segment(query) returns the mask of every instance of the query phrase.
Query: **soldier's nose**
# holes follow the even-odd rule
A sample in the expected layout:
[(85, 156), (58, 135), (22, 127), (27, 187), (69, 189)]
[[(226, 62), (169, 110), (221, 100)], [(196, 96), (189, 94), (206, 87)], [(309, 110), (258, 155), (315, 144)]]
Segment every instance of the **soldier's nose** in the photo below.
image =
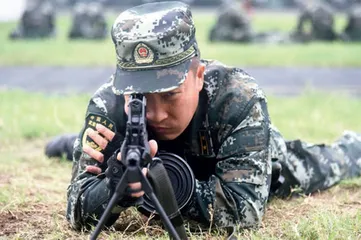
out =
[(147, 120), (151, 122), (152, 123), (159, 123), (161, 122), (168, 117), (168, 115), (166, 111), (163, 108), (159, 107), (155, 108), (151, 108), (147, 107), (147, 112), (146, 114)]

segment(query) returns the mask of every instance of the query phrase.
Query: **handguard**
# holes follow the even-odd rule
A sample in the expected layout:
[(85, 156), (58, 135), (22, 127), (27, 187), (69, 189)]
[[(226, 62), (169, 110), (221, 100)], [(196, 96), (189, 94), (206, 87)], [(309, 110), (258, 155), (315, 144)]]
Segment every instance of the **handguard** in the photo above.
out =
[(114, 191), (121, 178), (123, 175), (125, 167), (122, 163), (122, 162), (117, 160), (117, 156), (119, 152), (119, 150), (118, 150), (114, 152), (114, 154), (107, 160), (108, 167), (105, 172), (105, 175), (107, 179), (107, 186), (114, 194)]
[[(188, 164), (184, 159), (177, 155), (172, 153), (166, 152), (161, 152), (158, 154), (158, 158), (153, 159), (152, 163), (149, 170), (148, 178), (155, 190), (162, 191), (161, 180), (157, 179), (159, 174), (157, 172), (162, 170), (158, 169), (159, 161), (163, 162), (163, 165), (166, 170), (172, 185), (176, 200), (179, 207), (179, 211), (185, 207), (192, 197), (195, 187), (195, 178), (192, 170)], [(149, 198), (145, 194), (143, 205), (139, 206), (139, 211), (145, 215), (149, 216), (152, 212), (153, 213), (157, 214), (154, 207)], [(158, 183), (161, 186), (157, 186)]]
[[(106, 180), (106, 184), (107, 188), (111, 191), (112, 196), (125, 170), (125, 166), (124, 165), (121, 161), (117, 160), (117, 156), (119, 152), (119, 150), (118, 150), (114, 152), (114, 154), (107, 160), (108, 167), (105, 172)], [(130, 192), (131, 194), (131, 190), (128, 186), (127, 190), (128, 194), (124, 194), (119, 200), (117, 204), (125, 208), (142, 204), (143, 202), (143, 198), (137, 198), (129, 196)]]

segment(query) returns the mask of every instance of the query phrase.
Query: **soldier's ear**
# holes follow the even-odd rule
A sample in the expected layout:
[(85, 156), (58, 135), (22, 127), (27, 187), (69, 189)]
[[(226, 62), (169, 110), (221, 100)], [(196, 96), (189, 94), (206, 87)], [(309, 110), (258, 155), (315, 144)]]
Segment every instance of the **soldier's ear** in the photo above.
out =
[(201, 62), (198, 66), (196, 76), (196, 86), (198, 91), (201, 91), (203, 87), (204, 79), (205, 65), (202, 63)]

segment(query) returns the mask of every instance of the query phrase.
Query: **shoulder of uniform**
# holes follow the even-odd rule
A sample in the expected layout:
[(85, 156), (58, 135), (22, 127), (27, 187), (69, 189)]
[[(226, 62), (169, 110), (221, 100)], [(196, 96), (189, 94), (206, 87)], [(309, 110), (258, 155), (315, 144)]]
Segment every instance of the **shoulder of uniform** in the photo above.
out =
[(210, 121), (217, 125), (227, 125), (231, 127), (236, 125), (243, 120), (242, 116), (246, 117), (245, 113), (258, 101), (266, 98), (262, 90), (257, 83), (255, 79), (240, 68), (227, 66), (223, 64), (214, 61), (212, 62), (208, 62), (205, 75), (205, 89), (208, 95), (209, 107), (209, 117)]
[(113, 74), (108, 81), (99, 87), (93, 95), (91, 99), (89, 104), (88, 111), (92, 112), (96, 112), (105, 116), (113, 117), (111, 116), (118, 113), (118, 111), (122, 110), (124, 103), (124, 99), (123, 95), (119, 95), (115, 90), (113, 86), (113, 78), (114, 80)]
[(265, 98), (263, 92), (253, 77), (240, 68), (225, 65), (220, 62), (213, 60), (203, 60), (206, 66), (204, 78), (204, 88), (206, 91), (208, 96), (209, 102), (213, 102), (217, 101), (222, 100), (222, 96), (227, 95), (231, 95), (241, 97), (241, 95), (243, 99), (250, 99), (255, 95), (261, 98)]
[(99, 146), (91, 139), (86, 135), (86, 131), (90, 128), (96, 130), (95, 126), (99, 123), (103, 125), (113, 131), (122, 132), (125, 127), (124, 97), (123, 95), (117, 95), (113, 90), (112, 76), (109, 81), (101, 86), (93, 95), (90, 99), (85, 118), (85, 126), (81, 135), (82, 144), (86, 143), (90, 146), (95, 149), (99, 149)]
[[(105, 83), (101, 86), (98, 89), (93, 95), (90, 100), (88, 106), (86, 115), (87, 121), (93, 124), (99, 123), (99, 121), (106, 123), (111, 126), (117, 127), (121, 127), (123, 125), (122, 121), (124, 121), (124, 96), (116, 94), (113, 89), (113, 81), (112, 83), (113, 76), (111, 76), (108, 82)], [(95, 119), (97, 121), (92, 121)], [(115, 128), (111, 130), (115, 130)]]

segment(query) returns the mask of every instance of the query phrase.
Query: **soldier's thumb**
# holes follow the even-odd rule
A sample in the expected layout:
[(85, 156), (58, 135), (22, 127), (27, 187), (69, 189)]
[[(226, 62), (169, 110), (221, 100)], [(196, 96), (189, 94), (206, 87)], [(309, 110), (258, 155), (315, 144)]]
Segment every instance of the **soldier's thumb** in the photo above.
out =
[(158, 150), (158, 145), (156, 141), (154, 140), (150, 140), (149, 142), (150, 150), (150, 154), (152, 158), (153, 158)]

